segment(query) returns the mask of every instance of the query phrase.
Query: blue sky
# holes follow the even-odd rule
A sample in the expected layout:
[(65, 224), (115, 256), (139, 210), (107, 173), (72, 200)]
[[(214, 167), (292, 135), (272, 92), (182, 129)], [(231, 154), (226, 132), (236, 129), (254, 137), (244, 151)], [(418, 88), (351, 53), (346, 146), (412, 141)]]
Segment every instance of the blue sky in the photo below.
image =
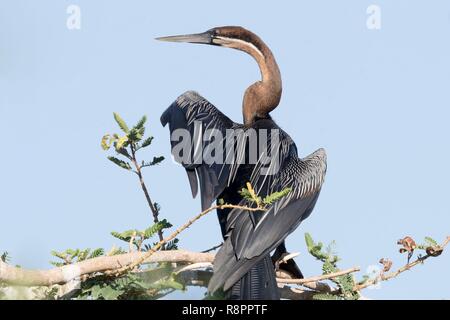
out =
[[(321, 273), (320, 264), (307, 254), (303, 238), (305, 231), (324, 242), (336, 241), (342, 268), (359, 265), (363, 271), (383, 257), (390, 257), (398, 268), (407, 259), (398, 253), (396, 241), (406, 235), (419, 239), (429, 235), (440, 241), (450, 234), (450, 221), (448, 200), (450, 175), (449, 120), (450, 114), (450, 3), (446, 1), (278, 1), (229, 1), (214, 5), (206, 1), (55, 1), (1, 0), (0, 5), (0, 110), (2, 146), (0, 161), (0, 251), (9, 250), (15, 263), (34, 268), (48, 268), (51, 249), (61, 250), (71, 247), (110, 247), (114, 242), (109, 231), (147, 227), (151, 222), (151, 217), (135, 176), (119, 169), (109, 162), (99, 143), (103, 134), (117, 131), (112, 116), (114, 110), (131, 123), (146, 113), (155, 143), (141, 155), (150, 160), (155, 154), (170, 157), (168, 130), (159, 124), (159, 116), (178, 95), (189, 89), (197, 90), (234, 120), (241, 121), (241, 98), (247, 86), (259, 79), (259, 72), (253, 60), (242, 53), (222, 48), (157, 42), (156, 36), (200, 32), (220, 25), (241, 25), (259, 34), (272, 49), (282, 72), (284, 88), (281, 104), (273, 113), (274, 119), (296, 142), (302, 156), (323, 146), (329, 154), (327, 179), (315, 211), (288, 240), (288, 249), (300, 252), (297, 262), (307, 276)], [(366, 297), (386, 299), (450, 298), (448, 273), (450, 254), (445, 254), (390, 282), (383, 283), (380, 290), (365, 290)], [(151, 195), (162, 207), (161, 215), (177, 226), (200, 210), (199, 199), (192, 199), (184, 170), (169, 160), (145, 172)], [(181, 248), (202, 250), (221, 242), (216, 216), (212, 214), (190, 228), (181, 237)], [(67, 8), (72, 3), (81, 8), (81, 30), (70, 30), (66, 28)], [(373, 3), (381, 8), (381, 30), (368, 30), (366, 8)], [(201, 290), (191, 290), (179, 297), (200, 298)]]

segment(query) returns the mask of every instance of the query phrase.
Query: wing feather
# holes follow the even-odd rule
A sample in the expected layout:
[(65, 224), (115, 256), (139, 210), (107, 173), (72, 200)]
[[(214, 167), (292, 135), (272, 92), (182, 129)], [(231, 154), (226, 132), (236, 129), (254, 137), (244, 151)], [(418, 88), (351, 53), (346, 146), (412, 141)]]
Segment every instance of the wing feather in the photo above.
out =
[[(285, 160), (280, 171), (273, 179), (269, 187), (270, 193), (288, 188), (292, 190), (288, 195), (273, 205), (260, 216), (256, 224), (250, 217), (251, 212), (234, 209), (229, 215), (227, 235), (223, 249), (219, 250), (216, 258), (219, 263), (214, 264), (214, 274), (208, 289), (213, 292), (222, 287), (226, 291), (236, 282), (258, 261), (273, 250), (291, 233), (297, 228), (300, 223), (310, 215), (318, 198), (324, 179), (326, 171), (326, 150), (320, 149), (301, 160), (296, 156), (296, 152), (292, 152)], [(258, 173), (253, 177), (263, 178)]]
[[(207, 209), (211, 204), (233, 180), (236, 174), (239, 162), (235, 161), (207, 164), (201, 155), (203, 151), (209, 142), (203, 139), (203, 134), (208, 129), (212, 129), (219, 130), (223, 138), (221, 142), (225, 150), (235, 150), (231, 156), (235, 157), (242, 151), (237, 148), (226, 148), (226, 143), (233, 143), (226, 140), (226, 135), (227, 129), (238, 129), (243, 127), (241, 124), (235, 123), (204, 98), (194, 91), (188, 91), (177, 98), (175, 102), (161, 115), (161, 122), (164, 127), (168, 123), (171, 135), (178, 129), (183, 129), (190, 133), (191, 143), (189, 147), (190, 157), (190, 161), (186, 163), (175, 157), (176, 161), (183, 165), (187, 172), (193, 197), (196, 196), (200, 186), (202, 209)], [(171, 139), (172, 149), (176, 146), (178, 142)], [(199, 154), (201, 158), (197, 158)]]

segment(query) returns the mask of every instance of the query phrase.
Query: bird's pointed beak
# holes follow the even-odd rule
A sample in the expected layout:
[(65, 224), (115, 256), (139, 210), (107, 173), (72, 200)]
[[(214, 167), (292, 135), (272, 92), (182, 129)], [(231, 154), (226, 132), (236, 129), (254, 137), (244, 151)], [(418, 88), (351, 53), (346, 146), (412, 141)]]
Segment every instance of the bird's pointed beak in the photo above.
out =
[(203, 33), (173, 36), (159, 37), (155, 39), (161, 41), (174, 42), (182, 42), (200, 44), (213, 44), (213, 37), (211, 33), (209, 32), (205, 32)]

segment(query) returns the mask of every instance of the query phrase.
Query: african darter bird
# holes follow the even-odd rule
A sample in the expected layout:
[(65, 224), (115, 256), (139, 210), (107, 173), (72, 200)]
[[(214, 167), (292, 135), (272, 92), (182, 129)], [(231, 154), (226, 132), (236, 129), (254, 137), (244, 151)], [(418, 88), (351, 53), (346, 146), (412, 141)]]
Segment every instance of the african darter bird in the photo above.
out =
[[(164, 126), (168, 123), (171, 134), (178, 129), (185, 129), (198, 141), (192, 141), (190, 152), (194, 153), (195, 146), (205, 143), (200, 136), (195, 137), (195, 124), (200, 123), (201, 130), (214, 129), (226, 136), (229, 129), (237, 132), (238, 139), (233, 142), (222, 140), (222, 148), (240, 145), (232, 151), (234, 159), (248, 159), (251, 147), (246, 134), (252, 130), (256, 132), (270, 132), (266, 142), (277, 156), (278, 170), (267, 173), (260, 157), (254, 164), (247, 161), (239, 161), (219, 163), (208, 163), (204, 160), (193, 162), (179, 161), (187, 171), (193, 197), (197, 195), (200, 184), (201, 201), (203, 210), (210, 207), (213, 201), (220, 199), (232, 204), (249, 205), (238, 192), (250, 181), (259, 196), (263, 197), (286, 188), (292, 189), (287, 195), (267, 208), (265, 212), (252, 212), (241, 209), (229, 209), (217, 210), (224, 243), (216, 255), (214, 263), (214, 273), (209, 283), (208, 289), (211, 294), (222, 289), (228, 299), (280, 299), (276, 281), (274, 266), (270, 253), (275, 250), (273, 260), (277, 260), (287, 253), (284, 241), (313, 210), (321, 189), (326, 171), (326, 152), (321, 148), (305, 158), (298, 158), (297, 147), (288, 134), (275, 123), (270, 114), (279, 104), (282, 92), (282, 82), (279, 68), (270, 49), (257, 35), (241, 27), (227, 26), (210, 29), (203, 33), (156, 38), (162, 41), (204, 44), (237, 49), (250, 55), (257, 61), (261, 74), (261, 80), (254, 83), (246, 89), (243, 99), (243, 124), (235, 123), (204, 98), (194, 91), (188, 91), (177, 98), (161, 116), (161, 122)], [(283, 266), (296, 277), (302, 277), (301, 273), (294, 261), (290, 259), (288, 264)], [(274, 143), (273, 132), (278, 132), (278, 143)], [(177, 144), (172, 141), (172, 148)]]

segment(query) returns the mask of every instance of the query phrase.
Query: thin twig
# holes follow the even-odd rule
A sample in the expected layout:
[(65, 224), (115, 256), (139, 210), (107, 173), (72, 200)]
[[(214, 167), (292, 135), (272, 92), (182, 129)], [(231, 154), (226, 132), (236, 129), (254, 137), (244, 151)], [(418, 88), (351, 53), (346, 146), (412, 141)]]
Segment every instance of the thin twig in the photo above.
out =
[(207, 253), (215, 250), (219, 248), (224, 244), (222, 243), (220, 243), (220, 244), (213, 247), (212, 248), (201, 251), (203, 253)]
[(153, 254), (161, 248), (167, 243), (175, 238), (183, 231), (191, 226), (195, 222), (212, 211), (219, 209), (229, 209), (227, 208), (236, 209), (240, 209), (254, 212), (257, 211), (265, 211), (265, 208), (259, 206), (254, 208), (245, 206), (226, 204), (221, 205), (216, 205), (209, 208), (203, 211), (199, 214), (190, 220), (179, 228), (169, 236), (165, 238), (158, 242), (155, 246), (150, 249), (141, 257), (133, 262), (122, 268), (109, 272), (117, 276), (121, 275), (133, 269), (141, 264)]
[[(419, 257), (414, 261), (409, 263), (395, 271), (388, 274), (381, 273), (379, 276), (374, 279), (370, 279), (360, 284), (355, 285), (354, 290), (359, 291), (366, 288), (376, 284), (381, 281), (386, 281), (396, 277), (400, 274), (422, 263), (429, 258), (434, 256), (430, 254), (426, 254), (425, 256)], [(442, 244), (437, 247), (437, 249), (442, 250), (449, 244), (450, 240), (450, 236), (449, 235)]]
[(283, 279), (278, 277), (277, 282), (281, 283), (292, 284), (304, 284), (335, 278), (343, 275), (352, 273), (360, 271), (360, 267), (354, 267), (352, 268), (331, 273), (313, 277), (301, 279)]
[[(130, 147), (132, 154), (131, 160), (136, 169), (136, 174), (138, 175), (141, 186), (142, 189), (144, 193), (148, 204), (151, 210), (153, 217), (154, 223), (158, 223), (159, 221), (158, 217), (159, 213), (158, 210), (152, 201), (149, 194), (148, 190), (144, 181), (141, 169), (142, 168), (137, 162), (136, 156), (136, 152), (133, 144), (131, 142)], [(158, 236), (160, 241), (164, 240), (163, 236), (163, 232), (162, 230), (158, 230)]]
[(198, 269), (211, 267), (214, 265), (210, 262), (198, 262), (200, 263), (195, 263), (187, 265), (182, 267), (178, 270), (174, 271), (174, 274), (178, 274), (185, 271)]

